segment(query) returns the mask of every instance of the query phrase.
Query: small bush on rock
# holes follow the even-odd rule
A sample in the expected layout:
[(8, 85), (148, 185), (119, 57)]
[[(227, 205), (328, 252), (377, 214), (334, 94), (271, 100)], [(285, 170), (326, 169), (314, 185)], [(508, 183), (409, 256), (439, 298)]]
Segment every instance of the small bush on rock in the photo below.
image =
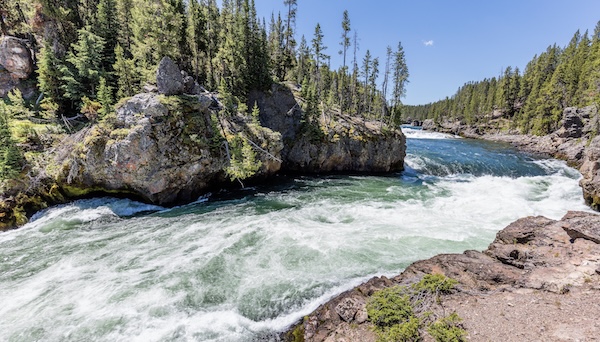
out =
[(430, 309), (434, 302), (439, 302), (439, 295), (452, 292), (458, 281), (441, 275), (425, 275), (419, 282), (407, 287), (399, 286), (388, 288), (375, 292), (367, 303), (367, 311), (369, 319), (374, 325), (374, 329), (378, 337), (378, 342), (407, 341), (421, 341), (421, 330), (426, 330), (437, 342), (465, 341), (466, 331), (460, 327), (461, 318), (455, 313), (432, 322), (435, 318)]

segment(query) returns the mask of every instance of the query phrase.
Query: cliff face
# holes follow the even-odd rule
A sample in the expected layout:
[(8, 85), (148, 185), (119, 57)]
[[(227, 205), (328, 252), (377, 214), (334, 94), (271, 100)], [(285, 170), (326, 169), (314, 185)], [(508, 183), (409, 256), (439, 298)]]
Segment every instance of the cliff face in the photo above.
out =
[(262, 125), (281, 133), (284, 142), (282, 170), (298, 173), (315, 173), (346, 172), (371, 173), (399, 171), (403, 170), (406, 151), (405, 137), (399, 129), (393, 129), (378, 122), (336, 113), (329, 113), (322, 115), (312, 123), (305, 122), (299, 98), (294, 95), (294, 87), (275, 84), (269, 93), (256, 92), (250, 95), (250, 103), (256, 103), (261, 109), (260, 121)]
[(403, 161), (406, 153), (405, 148), (405, 136), (398, 130), (392, 130), (388, 132), (382, 131), (377, 122), (363, 120), (346, 116), (340, 116), (335, 123), (330, 125), (327, 133), (317, 139), (309, 134), (301, 134), (291, 145), (285, 157), (287, 170), (298, 172), (304, 171), (313, 172), (338, 172), (342, 171), (363, 172), (383, 172), (398, 171), (403, 169)]
[[(446, 254), (413, 263), (401, 274), (393, 278), (377, 277), (354, 289), (341, 294), (322, 305), (283, 335), (285, 341), (376, 341), (377, 337), (372, 328), (373, 324), (366, 313), (366, 306), (376, 291), (398, 285), (406, 286), (414, 284), (429, 274), (440, 274), (459, 281), (453, 293), (441, 296), (429, 309), (432, 316), (457, 312), (463, 319), (462, 325), (469, 335), (469, 340), (478, 341), (500, 340), (511, 341), (538, 340), (576, 340), (571, 338), (559, 339), (559, 335), (585, 340), (596, 336), (598, 329), (594, 328), (587, 316), (596, 312), (600, 290), (600, 215), (580, 212), (569, 212), (561, 220), (556, 221), (541, 217), (529, 217), (518, 220), (499, 232), (491, 245), (483, 252), (467, 251), (462, 254)], [(495, 316), (481, 315), (490, 310), (498, 310)], [(533, 321), (543, 321), (546, 327), (534, 325)], [(561, 301), (565, 303), (561, 311)], [(428, 337), (426, 331), (420, 333)]]

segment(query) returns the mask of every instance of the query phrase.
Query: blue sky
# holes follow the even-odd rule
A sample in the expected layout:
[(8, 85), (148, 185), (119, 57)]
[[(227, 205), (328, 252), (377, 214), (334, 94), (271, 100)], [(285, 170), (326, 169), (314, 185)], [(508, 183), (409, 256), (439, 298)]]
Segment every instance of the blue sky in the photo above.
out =
[[(296, 31), (297, 42), (304, 33), (309, 43), (312, 38), (316, 24), (320, 23), (325, 37), (326, 53), (332, 56), (332, 67), (341, 65), (340, 44), (342, 14), (346, 8), (349, 12), (352, 29), (357, 31), (359, 39), (359, 55), (361, 60), (368, 48), (373, 56), (380, 56), (380, 69), (383, 69), (386, 48), (389, 44), (394, 50), (400, 40), (405, 50), (410, 76), (404, 103), (412, 105), (428, 103), (453, 95), (460, 86), (467, 82), (497, 76), (508, 66), (519, 67), (522, 71), (533, 56), (542, 52), (551, 44), (566, 45), (577, 30), (593, 32), (595, 25), (600, 19), (600, 0), (504, 0), (500, 1), (482, 0), (412, 0), (298, 0), (298, 7)], [(272, 12), (285, 14), (284, 0), (255, 0), (258, 14), (269, 22)]]

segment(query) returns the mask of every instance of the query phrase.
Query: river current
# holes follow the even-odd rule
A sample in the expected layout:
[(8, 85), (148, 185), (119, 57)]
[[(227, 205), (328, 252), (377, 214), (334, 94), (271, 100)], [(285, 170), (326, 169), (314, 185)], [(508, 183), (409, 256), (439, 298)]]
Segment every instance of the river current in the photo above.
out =
[(402, 173), (379, 176), (278, 177), (269, 185), (213, 194), (188, 205), (174, 208), (163, 208), (122, 199), (96, 198), (53, 207), (39, 213), (23, 228), (0, 235), (0, 341), (245, 341), (268, 340), (333, 296), (375, 276), (399, 274), (409, 263), (441, 253), (461, 252), (467, 249), (483, 250), (494, 239), (496, 232), (520, 217), (540, 214), (557, 220), (569, 210), (586, 210), (578, 183), (579, 173), (559, 160), (534, 158), (503, 145), (404, 128), (407, 138), (406, 170)]

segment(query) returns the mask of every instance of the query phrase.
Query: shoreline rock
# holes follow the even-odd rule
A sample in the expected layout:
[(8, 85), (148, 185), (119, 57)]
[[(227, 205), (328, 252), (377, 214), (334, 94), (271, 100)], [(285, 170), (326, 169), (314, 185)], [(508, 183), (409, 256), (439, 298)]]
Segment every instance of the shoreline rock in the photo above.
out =
[[(369, 299), (376, 291), (393, 286), (414, 284), (428, 274), (440, 274), (458, 281), (455, 293), (441, 297), (439, 310), (443, 310), (446, 314), (458, 311), (464, 320), (463, 325), (473, 341), (493, 340), (506, 333), (514, 341), (523, 340), (515, 336), (528, 331), (514, 331), (510, 329), (502, 332), (495, 328), (499, 317), (476, 317), (479, 311), (488, 310), (490, 303), (499, 303), (503, 307), (507, 307), (507, 298), (519, 297), (524, 294), (534, 294), (539, 298), (561, 298), (578, 302), (581, 315), (596, 312), (599, 300), (588, 300), (600, 296), (600, 215), (586, 212), (568, 212), (562, 219), (557, 221), (539, 216), (519, 219), (497, 233), (496, 238), (484, 252), (470, 250), (460, 254), (443, 254), (411, 264), (399, 275), (390, 279), (383, 277), (375, 277), (363, 284), (331, 299), (280, 336), (283, 341), (308, 341), (375, 341), (376, 337), (371, 324), (363, 313)], [(570, 320), (565, 317), (552, 317), (552, 319), (564, 323), (561, 332), (569, 332), (579, 325), (577, 320)], [(537, 340), (553, 340), (556, 331), (550, 329), (542, 332), (535, 331)], [(527, 312), (541, 308), (522, 305), (513, 309), (518, 312)], [(590, 330), (588, 338), (594, 337), (598, 330)], [(470, 302), (468, 308), (464, 308), (464, 302)], [(485, 301), (478, 302), (483, 297)]]

